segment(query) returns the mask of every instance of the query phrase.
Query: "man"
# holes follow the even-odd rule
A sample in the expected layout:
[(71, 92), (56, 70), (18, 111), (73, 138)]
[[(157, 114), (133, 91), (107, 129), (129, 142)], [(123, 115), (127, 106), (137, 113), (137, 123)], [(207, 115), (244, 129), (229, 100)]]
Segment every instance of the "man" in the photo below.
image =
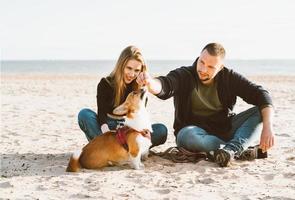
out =
[[(146, 85), (151, 93), (162, 99), (167, 99), (173, 96), (174, 100), (175, 112), (174, 126), (177, 146), (182, 147), (190, 151), (214, 152), (213, 156), (216, 163), (223, 167), (228, 166), (230, 162), (233, 158), (239, 158), (252, 143), (260, 137), (260, 143), (259, 147), (264, 153), (274, 145), (274, 137), (272, 125), (273, 109), (271, 97), (267, 91), (261, 87), (251, 82), (241, 75), (225, 67), (224, 66), (225, 50), (221, 44), (215, 43), (210, 43), (204, 47), (201, 53), (192, 66), (179, 68), (172, 71), (166, 76), (161, 76), (153, 79), (148, 73), (142, 73), (136, 78), (139, 84)], [(238, 97), (240, 97), (246, 102), (255, 106), (247, 110), (236, 115), (232, 111)]]

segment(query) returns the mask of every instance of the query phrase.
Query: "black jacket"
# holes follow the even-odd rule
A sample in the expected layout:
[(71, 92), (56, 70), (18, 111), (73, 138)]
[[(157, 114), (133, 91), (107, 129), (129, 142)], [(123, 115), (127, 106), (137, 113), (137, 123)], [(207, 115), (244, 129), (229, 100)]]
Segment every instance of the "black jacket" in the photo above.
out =
[(241, 97), (246, 102), (257, 106), (261, 109), (268, 105), (272, 105), (272, 101), (268, 92), (260, 86), (251, 82), (241, 75), (225, 67), (216, 75), (215, 79), (217, 82), (217, 90), (219, 99), (224, 109), (221, 111), (209, 117), (193, 116), (191, 109), (191, 95), (194, 88), (198, 86), (198, 75), (196, 71), (196, 67), (197, 59), (192, 66), (186, 67), (181, 67), (169, 72), (167, 76), (162, 76), (158, 77), (162, 85), (162, 90), (157, 96), (161, 99), (167, 99), (173, 96), (174, 98), (175, 116), (173, 128), (174, 128), (174, 134), (177, 135), (178, 131), (182, 128), (189, 125), (196, 125), (204, 129), (209, 133), (217, 136), (223, 139), (228, 139), (231, 137), (229, 134), (231, 127), (231, 118), (234, 114), (232, 111), (236, 102), (237, 96)]
[[(101, 79), (97, 86), (97, 97), (96, 95), (97, 101), (97, 110), (98, 118), (97, 118), (99, 126), (100, 126), (105, 123), (106, 123), (107, 117), (107, 113), (111, 114), (113, 112), (114, 106), (114, 100), (115, 96), (114, 83), (112, 78), (108, 77)], [(133, 89), (133, 82), (127, 85), (122, 100), (121, 98), (121, 103), (125, 100), (128, 95)]]

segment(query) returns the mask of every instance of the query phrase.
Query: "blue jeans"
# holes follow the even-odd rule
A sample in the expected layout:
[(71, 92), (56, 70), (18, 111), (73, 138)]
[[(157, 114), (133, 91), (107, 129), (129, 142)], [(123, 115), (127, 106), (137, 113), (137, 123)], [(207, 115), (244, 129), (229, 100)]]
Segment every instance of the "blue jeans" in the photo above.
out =
[[(78, 123), (81, 129), (85, 134), (88, 140), (89, 141), (96, 137), (97, 136), (102, 134), (101, 127), (97, 120), (97, 114), (93, 111), (89, 109), (83, 109), (79, 112), (78, 117)], [(155, 146), (165, 143), (165, 142), (167, 138), (167, 129), (165, 125), (158, 123), (156, 124), (152, 124), (152, 128), (153, 132), (151, 133), (151, 137), (152, 147)], [(107, 119), (107, 123), (110, 130), (113, 130), (117, 128), (117, 125), (124, 122), (124, 120), (120, 120), (114, 119), (108, 117)]]
[(205, 130), (196, 126), (187, 126), (181, 129), (177, 135), (176, 141), (178, 147), (182, 147), (186, 149), (194, 152), (201, 151), (206, 152), (213, 151), (219, 149), (221, 145), (225, 145), (225, 149), (231, 150), (238, 154), (249, 147), (255, 141), (259, 140), (261, 133), (262, 129), (261, 122), (261, 115), (259, 110), (256, 106), (249, 109), (236, 115), (232, 119), (232, 125), (231, 134), (233, 137), (228, 141), (224, 141), (216, 136), (206, 132)]

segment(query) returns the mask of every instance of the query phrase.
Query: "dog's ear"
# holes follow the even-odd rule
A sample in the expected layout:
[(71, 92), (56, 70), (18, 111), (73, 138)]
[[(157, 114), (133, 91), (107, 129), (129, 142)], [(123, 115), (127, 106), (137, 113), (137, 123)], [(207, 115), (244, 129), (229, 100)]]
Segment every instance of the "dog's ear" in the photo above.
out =
[(130, 106), (126, 115), (128, 119), (129, 117), (130, 119), (134, 118), (134, 115), (135, 109), (132, 105), (131, 108)]
[(125, 103), (122, 104), (114, 109), (113, 112), (113, 114), (118, 115), (126, 115), (126, 114), (128, 111), (128, 105)]

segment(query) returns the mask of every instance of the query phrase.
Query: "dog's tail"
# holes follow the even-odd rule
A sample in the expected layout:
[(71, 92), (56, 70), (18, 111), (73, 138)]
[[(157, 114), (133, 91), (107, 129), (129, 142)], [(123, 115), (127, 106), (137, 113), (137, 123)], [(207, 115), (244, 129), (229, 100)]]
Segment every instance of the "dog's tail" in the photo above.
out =
[(79, 151), (75, 151), (71, 157), (67, 168), (66, 171), (69, 172), (78, 172), (80, 170), (81, 166), (79, 160), (79, 158), (82, 152), (81, 150), (77, 150)]

